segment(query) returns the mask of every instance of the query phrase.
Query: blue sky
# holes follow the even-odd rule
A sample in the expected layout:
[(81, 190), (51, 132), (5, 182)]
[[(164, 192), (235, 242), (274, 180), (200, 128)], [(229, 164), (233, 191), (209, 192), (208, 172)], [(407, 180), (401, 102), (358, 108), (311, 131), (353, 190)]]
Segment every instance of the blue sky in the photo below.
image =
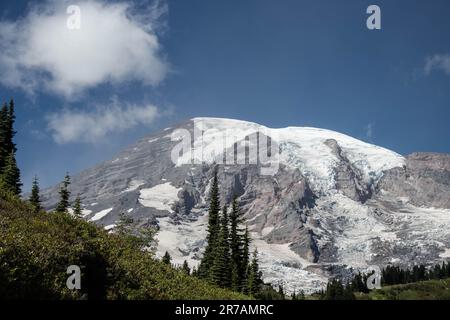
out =
[[(446, 0), (412, 1), (317, 0), (313, 1), (222, 0), (124, 1), (39, 1), (1, 1), (0, 46), (0, 96), (2, 100), (16, 99), (18, 159), (24, 183), (27, 189), (35, 173), (45, 187), (60, 181), (67, 170), (74, 173), (108, 159), (123, 148), (145, 135), (187, 118), (198, 116), (228, 117), (257, 122), (271, 127), (312, 126), (335, 130), (391, 149), (405, 155), (415, 151), (450, 152), (450, 2)], [(67, 5), (76, 4), (81, 8), (81, 29), (66, 34)], [(366, 8), (374, 3), (381, 8), (381, 30), (368, 30)]]

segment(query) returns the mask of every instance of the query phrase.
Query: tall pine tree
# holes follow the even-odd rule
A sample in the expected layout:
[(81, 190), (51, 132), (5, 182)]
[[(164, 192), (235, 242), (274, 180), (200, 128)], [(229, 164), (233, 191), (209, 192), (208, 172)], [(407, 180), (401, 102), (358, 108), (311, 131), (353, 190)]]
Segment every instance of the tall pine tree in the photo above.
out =
[(218, 241), (220, 227), (219, 220), (220, 203), (219, 198), (219, 190), (218, 185), (217, 170), (215, 170), (211, 185), (210, 192), (210, 204), (208, 214), (209, 214), (208, 218), (207, 239), (207, 244), (201, 261), (199, 266), (198, 273), (199, 277), (206, 278), (211, 278), (211, 268), (214, 262), (216, 252), (215, 249), (217, 245), (217, 239)]
[(262, 278), (262, 274), (259, 269), (258, 259), (257, 257), (258, 253), (256, 249), (253, 253), (252, 260), (248, 268), (247, 292), (250, 296), (254, 296), (260, 291), (260, 287), (263, 283)]
[(223, 206), (222, 215), (220, 218), (220, 229), (216, 247), (215, 250), (216, 254), (215, 255), (213, 264), (211, 268), (211, 276), (212, 282), (221, 287), (226, 288), (230, 287), (230, 274), (231, 276), (230, 267), (230, 255), (229, 234), (229, 230), (228, 225), (229, 221), (228, 216), (228, 210), (227, 206)]
[(1, 109), (0, 112), (0, 173), (1, 175), (8, 153), (9, 155), (9, 151), (7, 148), (7, 134), (8, 112), (8, 108), (6, 104), (4, 104)]
[(13, 140), (16, 133), (14, 129), (14, 125), (16, 117), (15, 112), (14, 102), (11, 98), (8, 108), (8, 112), (6, 124), (6, 142), (5, 140), (6, 145), (5, 146), (8, 153), (12, 153), (11, 152), (15, 154), (17, 151), (16, 145)]
[(6, 159), (2, 172), (0, 179), (2, 180), (2, 187), (16, 195), (20, 195), (21, 189), (22, 184), (20, 180), (20, 171), (17, 165), (14, 153), (12, 151)]
[(248, 261), (248, 256), (244, 259), (243, 254), (244, 248), (243, 238), (241, 225), (243, 221), (242, 215), (239, 209), (237, 199), (235, 196), (232, 203), (232, 209), (229, 217), (230, 223), (230, 240), (231, 262), (231, 289), (237, 291), (241, 291), (245, 289), (245, 276), (247, 264), (244, 265), (244, 261)]
[(15, 117), (14, 102), (12, 99), (9, 104), (10, 105), (4, 104), (0, 111), (0, 183), (1, 187), (19, 196), (21, 192), (20, 171), (16, 162), (15, 154), (17, 150), (16, 146), (13, 140), (16, 133), (14, 129)]
[(189, 275), (190, 275), (191, 271), (187, 261), (185, 259), (184, 261), (181, 269), (184, 274)]
[(74, 202), (73, 211), (74, 216), (80, 218), (82, 217), (82, 207), (81, 202), (80, 195), (78, 194)]
[(172, 259), (169, 253), (168, 254), (167, 250), (162, 258), (162, 262), (168, 265), (171, 265), (171, 261)]
[(62, 213), (67, 212), (70, 205), (69, 201), (70, 193), (69, 189), (70, 181), (70, 177), (69, 173), (67, 173), (61, 187), (59, 192), (60, 198), (60, 200), (56, 208), (56, 212), (60, 212)]
[(40, 197), (40, 191), (39, 184), (37, 176), (35, 176), (33, 180), (32, 185), (31, 193), (29, 199), (30, 204), (34, 207), (34, 211), (37, 212), (38, 212), (42, 209)]

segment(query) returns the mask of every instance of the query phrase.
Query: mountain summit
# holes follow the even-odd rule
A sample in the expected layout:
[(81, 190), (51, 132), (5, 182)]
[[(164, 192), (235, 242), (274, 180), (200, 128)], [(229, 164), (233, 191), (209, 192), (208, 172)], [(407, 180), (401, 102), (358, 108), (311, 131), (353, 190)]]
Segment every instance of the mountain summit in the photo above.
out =
[[(253, 240), (250, 246), (257, 247), (265, 282), (282, 283), (288, 291), (304, 289), (307, 293), (322, 288), (330, 276), (348, 276), (355, 270), (364, 270), (369, 266), (431, 264), (450, 256), (450, 155), (430, 153), (417, 153), (404, 157), (394, 152), (330, 130), (306, 127), (268, 128), (255, 123), (221, 118), (195, 118), (140, 140), (120, 153), (114, 158), (73, 177), (71, 189), (73, 195), (81, 194), (84, 207), (84, 218), (112, 230), (122, 212), (128, 214), (141, 224), (159, 225), (158, 240), (158, 255), (168, 251), (175, 262), (180, 264), (186, 259), (191, 267), (198, 264), (204, 247), (207, 219), (208, 189), (214, 170), (218, 171), (222, 205), (228, 203), (237, 195)], [(47, 209), (55, 208), (58, 198), (58, 186), (43, 191), (42, 200)]]

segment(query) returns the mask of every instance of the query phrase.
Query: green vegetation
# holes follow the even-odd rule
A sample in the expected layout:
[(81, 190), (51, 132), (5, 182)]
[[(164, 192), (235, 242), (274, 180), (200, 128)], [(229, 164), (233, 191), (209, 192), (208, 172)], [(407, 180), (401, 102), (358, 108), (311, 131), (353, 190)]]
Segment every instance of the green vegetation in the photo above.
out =
[(40, 191), (39, 184), (37, 176), (35, 176), (35, 177), (33, 180), (31, 192), (29, 199), (30, 204), (33, 206), (35, 212), (39, 212), (42, 209), (40, 197)]
[(0, 188), (7, 190), (16, 195), (20, 195), (22, 184), (20, 180), (20, 171), (17, 165), (15, 156), (17, 149), (13, 140), (16, 133), (14, 129), (15, 115), (14, 106), (14, 102), (12, 99), (9, 104), (4, 104), (0, 110)]
[(450, 289), (449, 285), (450, 271), (450, 263), (443, 262), (427, 268), (425, 265), (416, 265), (410, 269), (403, 269), (398, 266), (388, 266), (381, 271), (381, 282), (382, 288), (377, 290), (369, 290), (366, 284), (370, 274), (355, 274), (352, 280), (348, 284), (343, 284), (340, 280), (332, 279), (328, 284), (325, 292), (321, 292), (317, 295), (320, 299), (331, 300), (373, 299), (381, 300), (428, 299), (450, 299)]
[(378, 290), (374, 290), (368, 293), (357, 293), (356, 295), (357, 299), (364, 300), (450, 300), (450, 278), (445, 279), (421, 281), (413, 283), (404, 284), (388, 286), (383, 287)]
[[(36, 212), (35, 207), (4, 190), (0, 190), (0, 299), (30, 298), (35, 299), (206, 299), (246, 299), (245, 295), (218, 288), (155, 259), (151, 251), (141, 250), (148, 242), (148, 238), (122, 233), (109, 233), (94, 225), (66, 213), (49, 213), (42, 211)], [(66, 286), (67, 275), (66, 270), (69, 265), (79, 265), (81, 269), (81, 290), (69, 290)]]
[(206, 280), (211, 283), (223, 288), (227, 288), (237, 292), (241, 292), (253, 296), (257, 298), (262, 286), (262, 274), (259, 270), (256, 250), (250, 263), (250, 259), (249, 247), (250, 241), (248, 229), (242, 229), (241, 225), (244, 221), (242, 212), (240, 212), (237, 200), (234, 198), (230, 214), (228, 216), (228, 207), (224, 206), (220, 215), (219, 189), (218, 184), (217, 173), (215, 170), (210, 191), (210, 200), (207, 236), (207, 245), (198, 270), (195, 274), (199, 277)]
[(70, 205), (69, 201), (70, 195), (69, 186), (71, 182), (70, 181), (70, 176), (67, 172), (59, 192), (60, 198), (60, 200), (56, 207), (55, 211), (61, 213), (67, 213)]
[(82, 216), (82, 206), (81, 202), (80, 195), (77, 195), (77, 196), (74, 202), (73, 209), (73, 215), (79, 218), (83, 217)]

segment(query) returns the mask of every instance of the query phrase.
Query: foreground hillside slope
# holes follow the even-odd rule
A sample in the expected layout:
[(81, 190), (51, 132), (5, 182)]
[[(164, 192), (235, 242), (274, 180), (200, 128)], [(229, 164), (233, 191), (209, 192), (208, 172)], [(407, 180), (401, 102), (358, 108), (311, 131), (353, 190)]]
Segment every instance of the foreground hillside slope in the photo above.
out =
[[(246, 296), (213, 287), (198, 279), (175, 270), (152, 257), (152, 253), (141, 251), (135, 239), (108, 233), (94, 225), (67, 214), (42, 212), (34, 213), (31, 207), (22, 201), (0, 191), (0, 299), (28, 298), (33, 299), (203, 299), (242, 299)], [(82, 267), (81, 290), (70, 290), (66, 288), (67, 268), (70, 264)]]

